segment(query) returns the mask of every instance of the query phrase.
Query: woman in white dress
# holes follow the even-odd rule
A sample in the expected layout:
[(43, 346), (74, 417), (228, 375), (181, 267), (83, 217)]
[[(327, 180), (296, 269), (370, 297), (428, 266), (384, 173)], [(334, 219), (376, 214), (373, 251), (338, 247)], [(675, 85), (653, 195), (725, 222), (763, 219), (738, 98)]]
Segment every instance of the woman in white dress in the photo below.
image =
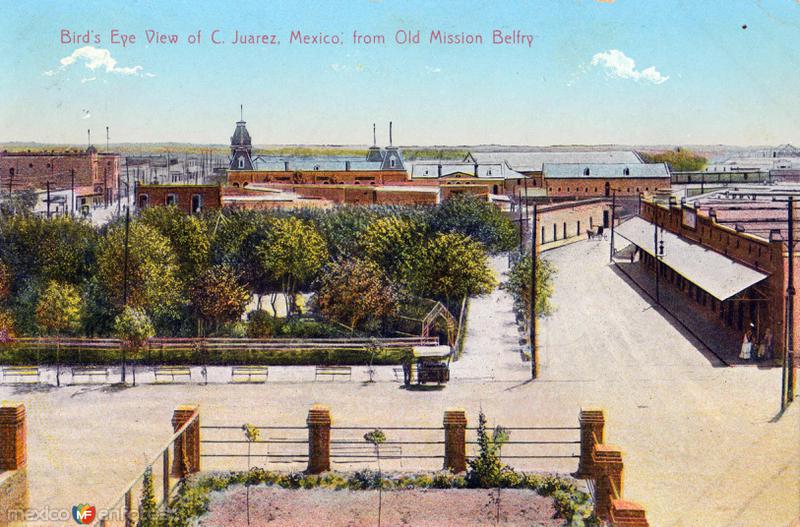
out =
[(739, 356), (740, 360), (750, 360), (751, 356), (752, 342), (752, 333), (749, 328), (745, 333), (743, 339), (741, 349)]

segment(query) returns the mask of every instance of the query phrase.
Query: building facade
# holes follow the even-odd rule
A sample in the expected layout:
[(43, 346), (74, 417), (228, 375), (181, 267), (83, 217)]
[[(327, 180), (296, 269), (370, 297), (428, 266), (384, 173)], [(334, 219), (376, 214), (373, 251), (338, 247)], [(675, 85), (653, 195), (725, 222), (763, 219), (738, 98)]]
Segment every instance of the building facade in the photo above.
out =
[(671, 184), (670, 175), (666, 165), (662, 163), (652, 164), (627, 164), (621, 163), (591, 164), (571, 163), (569, 164), (544, 164), (543, 169), (543, 178), (547, 197), (574, 197), (581, 198), (602, 196), (611, 197), (613, 193), (620, 197), (633, 197), (670, 188)]
[(80, 187), (91, 187), (94, 194), (102, 196), (102, 201), (107, 205), (114, 200), (118, 192), (120, 168), (120, 155), (116, 153), (100, 153), (92, 146), (85, 150), (52, 151), (48, 152), (0, 152), (0, 186), (3, 190), (46, 189), (49, 181), (51, 190), (63, 190)]

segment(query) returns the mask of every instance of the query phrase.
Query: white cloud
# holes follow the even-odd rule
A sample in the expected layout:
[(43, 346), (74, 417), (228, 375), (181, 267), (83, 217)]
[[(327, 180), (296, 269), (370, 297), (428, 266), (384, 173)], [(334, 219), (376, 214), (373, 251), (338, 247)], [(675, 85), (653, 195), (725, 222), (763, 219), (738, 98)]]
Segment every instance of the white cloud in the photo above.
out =
[(425, 66), (426, 71), (430, 73), (439, 73), (442, 71), (441, 68), (437, 67)]
[(156, 77), (156, 75), (152, 73), (148, 72), (143, 75), (146, 77), (151, 78)]
[(96, 77), (84, 77), (86, 78), (82, 78), (80, 82), (83, 84), (89, 82), (95, 81), (96, 79)]
[(43, 75), (46, 76), (51, 77), (49, 76), (53, 76), (57, 73), (53, 70), (48, 70), (43, 72)]
[[(127, 67), (118, 66), (117, 60), (112, 57), (109, 50), (101, 48), (96, 48), (92, 46), (85, 46), (74, 50), (70, 55), (60, 59), (60, 66), (58, 71), (62, 71), (82, 61), (86, 68), (92, 71), (98, 70), (127, 76), (143, 76), (143, 67), (139, 65)], [(57, 71), (50, 70), (43, 73), (44, 75), (51, 76), (55, 75)]]
[(81, 119), (83, 119), (83, 120), (91, 118), (91, 114), (89, 110), (85, 109), (83, 109)]
[(636, 69), (635, 61), (620, 50), (614, 49), (598, 53), (593, 56), (591, 63), (594, 66), (601, 65), (605, 70), (607, 75), (620, 78), (646, 81), (655, 84), (661, 84), (668, 80), (670, 76), (663, 76), (653, 65), (641, 71)]

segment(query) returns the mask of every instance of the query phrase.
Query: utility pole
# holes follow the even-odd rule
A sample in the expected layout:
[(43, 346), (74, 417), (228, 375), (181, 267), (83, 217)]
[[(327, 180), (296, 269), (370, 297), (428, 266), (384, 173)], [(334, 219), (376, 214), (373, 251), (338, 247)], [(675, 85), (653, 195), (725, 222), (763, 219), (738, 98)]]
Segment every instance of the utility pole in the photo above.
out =
[(521, 190), (519, 190), (517, 194), (518, 200), (518, 215), (519, 237), (519, 254), (522, 255), (524, 241), (523, 236), (522, 221), (522, 205)]
[(658, 244), (658, 225), (654, 223), (654, 253), (655, 278), (655, 282), (656, 302), (660, 306), (659, 270), (660, 271), (659, 267)]
[(788, 333), (784, 368), (786, 372), (786, 405), (794, 400), (795, 388), (794, 355), (794, 299), (795, 295), (794, 280), (794, 259), (795, 255), (794, 226), (794, 201), (793, 196), (788, 196), (788, 203), (788, 271), (787, 300), (787, 327)]
[(609, 263), (613, 262), (614, 250), (614, 245), (615, 237), (614, 239), (615, 227), (615, 201), (616, 189), (614, 189), (612, 193), (612, 200), (611, 223), (611, 229), (610, 250)]
[(50, 192), (50, 180), (46, 181), (46, 215), (49, 220), (50, 217), (50, 205), (51, 201)]
[(531, 378), (535, 380), (539, 374), (539, 367), (537, 337), (537, 314), (536, 310), (537, 296), (536, 279), (538, 263), (537, 244), (537, 223), (538, 205), (534, 202), (533, 207), (531, 244), (531, 288), (530, 311), (530, 331), (531, 353)]
[[(129, 233), (130, 209), (126, 207), (125, 227), (124, 248), (123, 279), (123, 308), (127, 306), (128, 294), (128, 273), (129, 251)], [(126, 378), (126, 367), (125, 346), (122, 347), (122, 358), (121, 381), (124, 385)]]
[(71, 202), (72, 200), (71, 208), (72, 216), (76, 215), (75, 214), (75, 206), (76, 202), (75, 191), (75, 172), (74, 168), (70, 168), (71, 186)]

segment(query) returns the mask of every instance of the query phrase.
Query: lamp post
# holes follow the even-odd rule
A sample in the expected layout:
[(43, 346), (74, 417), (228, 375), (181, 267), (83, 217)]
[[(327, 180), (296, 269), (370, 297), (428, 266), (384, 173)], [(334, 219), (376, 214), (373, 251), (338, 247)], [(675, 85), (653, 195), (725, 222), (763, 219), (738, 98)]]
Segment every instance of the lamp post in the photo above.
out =
[(785, 372), (786, 382), (786, 386), (785, 397), (782, 397), (782, 410), (794, 400), (795, 388), (794, 357), (794, 299), (796, 291), (794, 285), (794, 258), (795, 254), (794, 227), (794, 203), (793, 196), (789, 196), (787, 205), (788, 210), (788, 280), (786, 292), (787, 300), (787, 342), (783, 368)]
[[(129, 233), (130, 209), (126, 205), (124, 248), (123, 277), (123, 308), (127, 306), (128, 294), (128, 272), (129, 250)], [(126, 365), (125, 346), (123, 346), (122, 355), (121, 382), (125, 385), (126, 377)]]
[(612, 193), (612, 200), (611, 223), (611, 228), (610, 251), (609, 262), (612, 263), (614, 254), (614, 244), (615, 222), (615, 203), (616, 189), (614, 189)]

